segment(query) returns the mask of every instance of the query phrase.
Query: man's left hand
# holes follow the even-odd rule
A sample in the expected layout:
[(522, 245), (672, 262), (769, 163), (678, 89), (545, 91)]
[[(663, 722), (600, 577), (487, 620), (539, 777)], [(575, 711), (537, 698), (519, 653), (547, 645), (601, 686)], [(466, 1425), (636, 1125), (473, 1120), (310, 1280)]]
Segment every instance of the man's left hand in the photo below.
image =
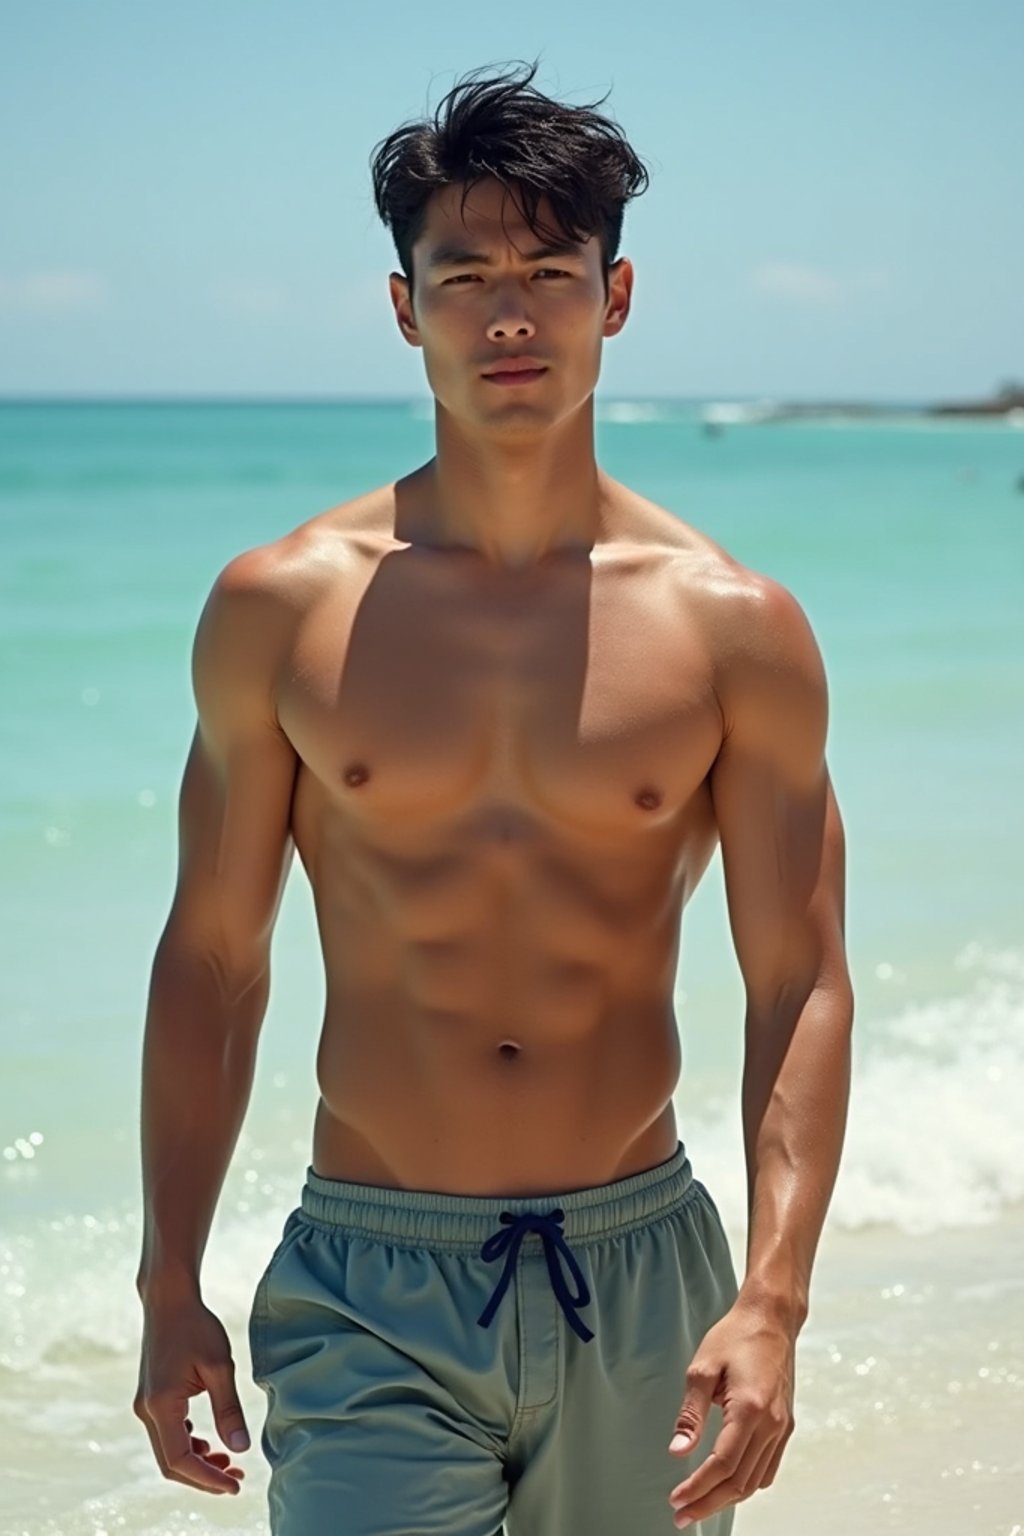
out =
[[(669, 1499), (677, 1528), (699, 1521), (773, 1483), (786, 1444), (794, 1428), (795, 1338), (754, 1303), (739, 1301), (705, 1335), (687, 1372), (685, 1397), (676, 1422), (671, 1454), (689, 1455), (702, 1435), (711, 1403), (723, 1408), (723, 1424), (715, 1445), (703, 1463), (671, 1492)], [(676, 1448), (679, 1434), (686, 1442)]]

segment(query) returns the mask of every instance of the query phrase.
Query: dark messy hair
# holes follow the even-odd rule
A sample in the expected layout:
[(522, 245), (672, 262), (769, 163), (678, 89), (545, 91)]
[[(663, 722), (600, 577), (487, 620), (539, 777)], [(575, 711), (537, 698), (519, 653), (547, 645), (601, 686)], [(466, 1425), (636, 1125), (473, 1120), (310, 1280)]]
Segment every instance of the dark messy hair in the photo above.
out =
[[(461, 208), (472, 185), (489, 176), (501, 181), (529, 228), (542, 242), (579, 241), (596, 234), (600, 239), (606, 296), (609, 268), (617, 256), (626, 201), (647, 189), (649, 174), (616, 123), (592, 110), (606, 99), (578, 107), (554, 101), (530, 86), (540, 61), (505, 74), (481, 80), (482, 69), (471, 71), (443, 98), (431, 119), (404, 124), (375, 146), (370, 159), (374, 200), (379, 216), (392, 233), (401, 268), (413, 288), (413, 246), (425, 227), (427, 201), (435, 191), (464, 182)], [(537, 211), (541, 197), (546, 195), (561, 229), (549, 230), (538, 224)]]

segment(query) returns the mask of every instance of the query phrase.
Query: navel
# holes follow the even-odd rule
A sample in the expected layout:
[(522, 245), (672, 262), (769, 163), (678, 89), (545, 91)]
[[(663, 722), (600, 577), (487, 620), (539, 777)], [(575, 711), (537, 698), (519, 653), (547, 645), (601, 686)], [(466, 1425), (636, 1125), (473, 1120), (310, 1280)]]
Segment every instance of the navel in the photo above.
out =
[(656, 789), (646, 785), (638, 791), (634, 798), (637, 805), (645, 809), (656, 809), (662, 804), (662, 794)]
[(498, 1048), (499, 1055), (506, 1060), (512, 1060), (519, 1056), (520, 1048), (515, 1042), (505, 1041)]
[(370, 776), (368, 768), (361, 762), (351, 763), (344, 771), (343, 778), (345, 783), (353, 787), (358, 787), (367, 781)]

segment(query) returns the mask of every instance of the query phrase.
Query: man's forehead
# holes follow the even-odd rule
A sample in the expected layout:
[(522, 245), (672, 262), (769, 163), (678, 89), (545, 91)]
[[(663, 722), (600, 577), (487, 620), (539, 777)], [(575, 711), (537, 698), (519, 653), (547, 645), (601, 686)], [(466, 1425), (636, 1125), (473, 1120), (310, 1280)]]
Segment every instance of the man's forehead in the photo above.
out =
[[(536, 245), (539, 238), (522, 216), (510, 192), (499, 183), (472, 186), (463, 198), (462, 184), (441, 189), (430, 197), (422, 239), (430, 245), (437, 240), (470, 242), (474, 238), (481, 241), (507, 242), (518, 248)], [(551, 232), (553, 242), (584, 246), (587, 240), (571, 242), (562, 230), (545, 195), (538, 200), (534, 218), (539, 226)]]

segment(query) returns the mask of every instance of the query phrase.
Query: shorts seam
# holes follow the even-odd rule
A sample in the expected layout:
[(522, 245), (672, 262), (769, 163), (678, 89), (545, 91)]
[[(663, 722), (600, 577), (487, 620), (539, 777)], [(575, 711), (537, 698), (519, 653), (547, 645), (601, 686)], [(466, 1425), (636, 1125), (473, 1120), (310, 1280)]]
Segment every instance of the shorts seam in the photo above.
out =
[(249, 1321), (249, 1340), (253, 1379), (260, 1378), (264, 1373), (269, 1323), (268, 1289), (273, 1272), (300, 1228), (297, 1218), (300, 1209), (295, 1207), (286, 1220), (284, 1229), (258, 1281), (251, 1305)]
[(253, 1378), (257, 1381), (262, 1375), (265, 1358), (266, 1306), (265, 1298), (266, 1282), (266, 1274), (259, 1282), (252, 1306), (250, 1326), (250, 1349)]

